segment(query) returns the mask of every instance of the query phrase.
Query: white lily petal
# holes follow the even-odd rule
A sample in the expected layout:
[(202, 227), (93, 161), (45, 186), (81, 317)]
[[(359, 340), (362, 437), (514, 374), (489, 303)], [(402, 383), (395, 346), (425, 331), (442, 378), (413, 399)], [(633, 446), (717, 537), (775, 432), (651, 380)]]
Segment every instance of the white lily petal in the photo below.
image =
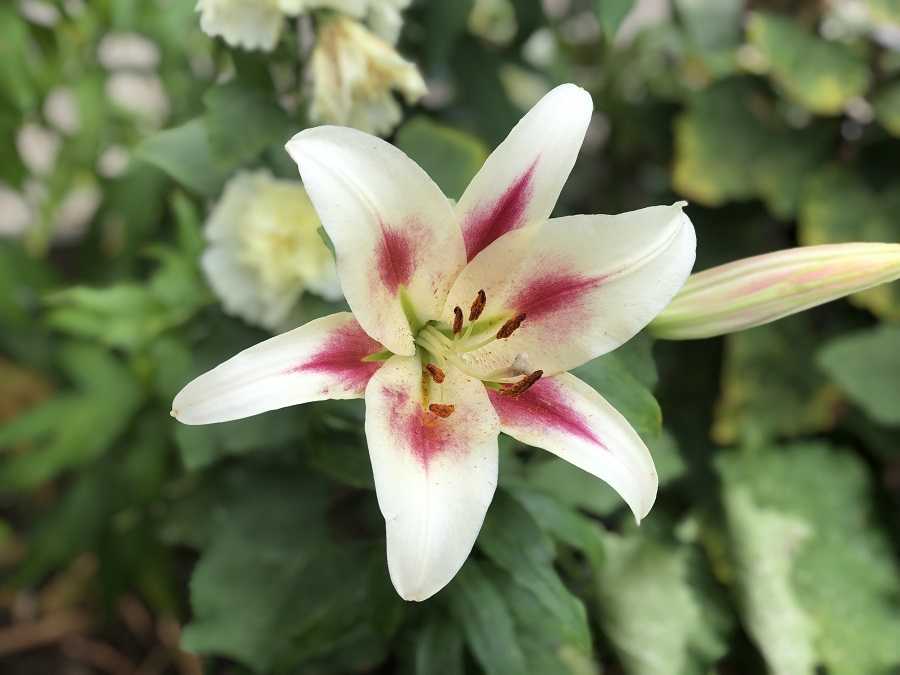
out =
[(523, 443), (545, 449), (606, 482), (626, 501), (638, 522), (646, 516), (655, 501), (658, 485), (658, 479), (649, 450), (623, 416), (590, 386), (571, 374), (565, 373), (549, 378), (543, 378), (521, 395), (514, 397), (487, 390), (500, 419), (502, 431)]
[(685, 282), (694, 263), (696, 241), (693, 226), (679, 204), (654, 207), (617, 215), (583, 215), (553, 219), (537, 226), (511, 232), (494, 243), (466, 267), (452, 288), (444, 314), (449, 316), (453, 306), (467, 307), (480, 288), (487, 293), (486, 317), (525, 315), (524, 321), (510, 338), (494, 342), (477, 351), (463, 356), (471, 370), (485, 374), (508, 368), (516, 361), (528, 370), (542, 369), (545, 376), (572, 369), (625, 343), (651, 321), (669, 302)]
[(405, 294), (407, 310), (411, 308), (420, 322), (436, 318), (454, 278), (466, 262), (463, 242), (451, 205), (431, 178), (401, 151), (383, 140), (350, 128), (325, 126), (306, 130), (296, 135), (287, 145), (288, 152), (298, 164), (303, 181), (324, 226), (335, 246), (338, 272), (345, 296), (359, 323), (368, 333), (396, 354), (414, 355), (413, 335), (403, 301)]
[(591, 117), (593, 106), (590, 94), (573, 84), (565, 84), (555, 88), (543, 97), (518, 123), (503, 142), (493, 152), (463, 194), (457, 206), (469, 261), (505, 233), (528, 225), (542, 222), (548, 218), (575, 162)]
[(188, 383), (173, 400), (172, 415), (181, 422), (190, 425), (215, 423), (244, 418), (264, 412), (316, 400), (362, 398), (369, 380), (384, 361), (362, 361), (364, 357), (382, 350), (382, 346), (367, 335), (349, 313), (338, 313), (309, 322), (298, 328), (254, 345)]
[(453, 404), (456, 408), (449, 417), (440, 417), (423, 408), (422, 364), (418, 357), (394, 356), (371, 379), (366, 391), (366, 431), (379, 504), (386, 521), (388, 566), (393, 584), (402, 598), (409, 600), (424, 600), (443, 588), (458, 571), (471, 551), (494, 493), (497, 480), (499, 422), (481, 383), (450, 368), (442, 385), (431, 384), (431, 403)]

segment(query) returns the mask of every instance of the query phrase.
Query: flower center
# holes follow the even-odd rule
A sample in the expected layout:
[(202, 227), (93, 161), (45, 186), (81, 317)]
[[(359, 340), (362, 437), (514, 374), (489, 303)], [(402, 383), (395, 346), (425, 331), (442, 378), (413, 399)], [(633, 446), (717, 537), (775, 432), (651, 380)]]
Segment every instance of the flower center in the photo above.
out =
[(416, 335), (415, 342), (423, 353), (423, 392), (426, 405), (431, 412), (441, 417), (449, 417), (456, 407), (447, 403), (430, 403), (433, 386), (442, 384), (446, 377), (444, 369), (451, 366), (505, 395), (519, 396), (537, 382), (544, 373), (539, 370), (529, 373), (519, 373), (513, 376), (507, 371), (496, 376), (487, 376), (474, 373), (465, 361), (465, 355), (483, 348), (499, 340), (504, 340), (512, 336), (527, 318), (525, 313), (514, 314), (508, 313), (496, 317), (481, 319), (487, 304), (487, 298), (484, 290), (479, 290), (468, 312), (468, 326), (461, 307), (454, 307), (452, 321), (443, 328), (440, 324), (428, 323)]

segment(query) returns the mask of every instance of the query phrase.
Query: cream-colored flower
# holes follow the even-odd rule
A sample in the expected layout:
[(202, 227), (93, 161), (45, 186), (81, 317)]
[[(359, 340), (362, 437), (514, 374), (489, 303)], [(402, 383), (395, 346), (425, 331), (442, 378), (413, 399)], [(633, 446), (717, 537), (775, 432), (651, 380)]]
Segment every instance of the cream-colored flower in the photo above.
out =
[(284, 13), (278, 0), (198, 0), (197, 9), (201, 14), (200, 21), (201, 29), (210, 36), (221, 36), (230, 46), (241, 47), (249, 50), (260, 49), (268, 51), (273, 49), (279, 39), (284, 19)]
[(392, 44), (396, 43), (402, 27), (402, 11), (410, 4), (410, 0), (370, 0), (367, 14), (367, 21), (372, 30), (381, 37)]
[(314, 91), (310, 115), (315, 122), (323, 122), (354, 127), (373, 134), (384, 135), (391, 132), (402, 118), (401, 108), (394, 96), (394, 91), (400, 92), (408, 103), (413, 103), (426, 94), (426, 86), (415, 64), (403, 59), (391, 45), (368, 30), (357, 21), (344, 17), (337, 17), (322, 23), (311, 61)]
[(367, 21), (375, 33), (392, 44), (396, 42), (402, 26), (401, 12), (409, 5), (410, 0), (198, 0), (197, 9), (201, 15), (201, 29), (209, 35), (222, 37), (230, 46), (271, 51), (279, 40), (284, 24), (285, 17), (292, 17), (318, 10), (329, 10), (360, 20)]
[(319, 235), (320, 222), (304, 188), (297, 182), (278, 180), (265, 171), (240, 173), (229, 182), (220, 201), (207, 222), (205, 232), (209, 245), (202, 258), (201, 264), (213, 289), (222, 302), (226, 312), (254, 324), (273, 330), (283, 326), (303, 292), (308, 289), (329, 300), (337, 300), (342, 297), (332, 256)]

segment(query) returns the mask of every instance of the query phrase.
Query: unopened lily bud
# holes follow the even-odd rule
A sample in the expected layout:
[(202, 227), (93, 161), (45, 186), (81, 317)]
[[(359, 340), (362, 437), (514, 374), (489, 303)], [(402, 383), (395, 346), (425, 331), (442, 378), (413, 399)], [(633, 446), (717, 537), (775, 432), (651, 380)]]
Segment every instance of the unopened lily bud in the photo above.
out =
[(311, 69), (314, 82), (314, 91), (310, 114), (312, 121), (349, 126), (374, 134), (384, 135), (390, 133), (402, 118), (401, 108), (394, 96), (395, 91), (402, 95), (408, 104), (414, 103), (426, 93), (426, 86), (416, 65), (402, 58), (393, 46), (370, 31), (357, 21), (343, 16), (338, 16), (322, 22), (317, 34), (317, 42), (311, 58)]
[(827, 302), (900, 278), (900, 244), (882, 243), (847, 243), (793, 248), (740, 260), (691, 275), (674, 299), (650, 325), (653, 335), (665, 339), (691, 339), (717, 336), (759, 326)]

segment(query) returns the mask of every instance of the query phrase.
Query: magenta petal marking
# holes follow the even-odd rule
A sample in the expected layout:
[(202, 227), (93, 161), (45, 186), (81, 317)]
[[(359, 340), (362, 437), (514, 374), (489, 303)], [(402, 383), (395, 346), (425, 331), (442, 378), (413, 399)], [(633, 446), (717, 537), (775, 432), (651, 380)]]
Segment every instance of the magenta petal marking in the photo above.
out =
[(511, 308), (527, 315), (527, 321), (531, 322), (544, 316), (564, 310), (573, 310), (577, 308), (582, 295), (595, 289), (603, 283), (605, 277), (589, 277), (575, 274), (557, 273), (553, 272), (530, 279), (526, 286), (517, 292), (508, 303)]
[(414, 247), (412, 242), (406, 234), (386, 227), (382, 225), (381, 229), (382, 233), (381, 240), (377, 243), (376, 258), (377, 272), (382, 282), (392, 294), (396, 294), (399, 287), (407, 284), (414, 271)]
[(426, 471), (431, 460), (444, 452), (458, 448), (459, 443), (448, 420), (423, 409), (403, 392), (394, 388), (384, 387), (381, 392), (389, 402), (391, 427), (397, 432)]
[(384, 362), (380, 361), (363, 361), (362, 359), (383, 349), (381, 345), (362, 330), (355, 320), (349, 324), (340, 328), (330, 335), (323, 345), (322, 349), (305, 361), (290, 368), (288, 372), (325, 374), (333, 377), (348, 391), (363, 392), (369, 380)]
[(539, 381), (524, 393), (517, 397), (507, 396), (491, 389), (487, 390), (490, 399), (500, 419), (502, 426), (521, 427), (535, 430), (552, 429), (580, 438), (596, 445), (603, 449), (607, 449), (605, 445), (594, 432), (584, 417), (569, 406), (564, 392), (551, 377)]
[(467, 254), (467, 260), (471, 261), (477, 254), (501, 236), (524, 225), (523, 219), (533, 191), (533, 181), (537, 160), (535, 160), (528, 169), (514, 180), (494, 203), (477, 207), (467, 215), (463, 226), (464, 238)]

